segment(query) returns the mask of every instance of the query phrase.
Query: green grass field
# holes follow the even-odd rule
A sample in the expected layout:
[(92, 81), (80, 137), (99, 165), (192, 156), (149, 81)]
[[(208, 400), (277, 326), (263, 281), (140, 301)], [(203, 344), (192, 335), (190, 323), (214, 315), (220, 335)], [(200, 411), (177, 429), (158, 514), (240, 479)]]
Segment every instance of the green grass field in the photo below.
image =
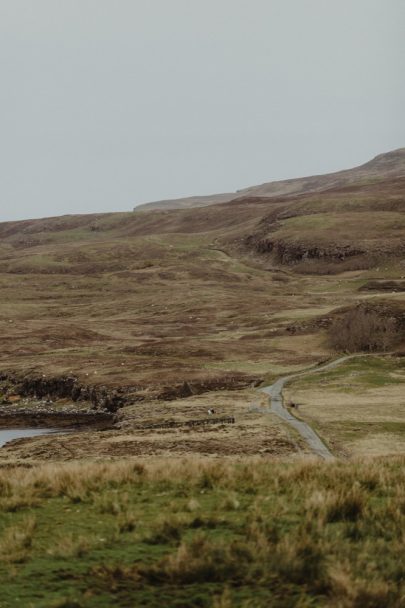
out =
[(388, 355), (384, 356), (366, 356), (349, 359), (334, 369), (296, 379), (285, 390), (285, 402), (292, 401), (300, 404), (297, 415), (310, 423), (329, 444), (335, 453), (345, 457), (350, 456), (378, 455), (402, 452), (405, 446), (405, 415), (404, 404), (405, 358)]
[(404, 546), (402, 540), (405, 518), (402, 472), (405, 461), (403, 457), (389, 460), (324, 465), (314, 461), (290, 463), (250, 459), (240, 462), (175, 461), (145, 465), (135, 463), (103, 464), (81, 464), (5, 470), (0, 473), (0, 550), (1, 608), (13, 608), (141, 606), (155, 607), (265, 607), (318, 606), (372, 608), (401, 606), (404, 595)]
[(321, 387), (344, 392), (361, 392), (369, 388), (376, 388), (388, 385), (405, 383), (405, 358), (395, 357), (359, 356), (352, 359), (347, 360), (335, 368), (317, 374), (305, 376), (294, 381), (293, 385), (297, 387), (308, 388), (317, 388)]

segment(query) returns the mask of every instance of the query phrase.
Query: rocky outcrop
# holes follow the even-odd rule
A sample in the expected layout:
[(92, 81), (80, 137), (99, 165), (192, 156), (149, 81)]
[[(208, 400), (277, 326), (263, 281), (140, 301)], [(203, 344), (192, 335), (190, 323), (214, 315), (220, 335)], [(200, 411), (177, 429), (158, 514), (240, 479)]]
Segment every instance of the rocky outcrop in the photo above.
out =
[(181, 398), (186, 398), (195, 395), (201, 394), (206, 392), (224, 390), (238, 390), (250, 387), (258, 386), (262, 381), (263, 378), (247, 374), (237, 373), (231, 373), (218, 378), (214, 378), (202, 380), (195, 380), (168, 387), (163, 387), (157, 398), (160, 400), (173, 400)]
[(38, 408), (38, 404), (31, 404), (30, 406), (22, 407), (8, 407), (0, 410), (0, 428), (10, 428), (27, 427), (27, 425), (34, 427), (55, 428), (75, 428), (108, 429), (115, 423), (115, 415), (108, 412), (96, 411), (87, 411), (72, 409), (54, 409), (48, 406)]
[(262, 238), (255, 241), (252, 237), (248, 237), (247, 244), (252, 245), (258, 254), (272, 254), (277, 263), (289, 265), (308, 260), (325, 260), (337, 262), (346, 260), (346, 259), (365, 254), (365, 251), (359, 247), (354, 247), (350, 245), (334, 245), (327, 247), (315, 246), (311, 247), (304, 243), (292, 243), (292, 242)]
[(333, 322), (334, 318), (333, 316), (323, 316), (310, 319), (303, 321), (298, 321), (295, 323), (290, 324), (284, 328), (284, 332), (280, 332), (280, 334), (285, 333), (291, 335), (302, 335), (309, 334), (317, 332), (328, 329)]
[(93, 408), (110, 412), (115, 412), (124, 405), (126, 400), (122, 389), (109, 389), (104, 386), (92, 386), (81, 384), (76, 377), (71, 376), (51, 377), (32, 375), (21, 377), (20, 375), (11, 373), (0, 374), (0, 382), (7, 387), (3, 399), (7, 400), (7, 394), (10, 392), (25, 397), (31, 397), (35, 399), (41, 399), (46, 398), (53, 400), (67, 398), (75, 402), (79, 401), (90, 402)]
[(405, 292), (405, 281), (385, 280), (370, 280), (359, 288), (359, 291), (372, 291), (395, 292)]
[[(190, 380), (167, 386), (125, 386), (117, 388), (112, 388), (102, 385), (94, 386), (82, 384), (75, 376), (48, 377), (34, 374), (23, 376), (13, 373), (6, 373), (0, 374), (0, 402), (6, 405), (12, 405), (14, 397), (29, 397), (36, 400), (43, 400), (51, 406), (53, 400), (68, 399), (75, 403), (80, 402), (89, 403), (92, 409), (98, 411), (112, 413), (127, 405), (146, 400), (172, 400), (184, 398), (211, 391), (226, 390), (236, 390), (259, 385), (262, 379), (255, 375), (234, 372), (211, 378)], [(48, 407), (48, 411), (52, 411), (52, 407)]]

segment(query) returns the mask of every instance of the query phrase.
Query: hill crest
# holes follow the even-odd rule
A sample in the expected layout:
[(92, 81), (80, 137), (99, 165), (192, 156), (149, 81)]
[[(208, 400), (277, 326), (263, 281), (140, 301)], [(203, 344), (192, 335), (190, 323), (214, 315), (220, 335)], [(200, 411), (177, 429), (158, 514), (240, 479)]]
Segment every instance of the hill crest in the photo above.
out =
[(363, 164), (353, 168), (331, 173), (273, 181), (239, 190), (234, 193), (225, 193), (202, 196), (195, 196), (173, 199), (168, 199), (142, 204), (134, 208), (134, 212), (140, 212), (156, 210), (186, 209), (214, 205), (252, 196), (257, 197), (272, 197), (319, 192), (333, 188), (345, 187), (357, 183), (364, 183), (370, 180), (381, 180), (390, 177), (405, 177), (405, 148), (400, 148), (395, 150), (380, 154)]

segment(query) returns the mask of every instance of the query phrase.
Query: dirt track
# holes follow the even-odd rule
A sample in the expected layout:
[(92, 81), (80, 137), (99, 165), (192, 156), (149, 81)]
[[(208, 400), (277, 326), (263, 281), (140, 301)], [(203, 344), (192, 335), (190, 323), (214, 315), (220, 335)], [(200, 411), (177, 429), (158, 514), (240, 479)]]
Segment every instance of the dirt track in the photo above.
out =
[(259, 390), (270, 396), (271, 400), (271, 404), (269, 411), (274, 413), (285, 421), (298, 431), (308, 444), (315, 454), (326, 460), (335, 458), (320, 438), (308, 424), (296, 418), (284, 407), (283, 402), (282, 390), (287, 383), (293, 379), (298, 377), (331, 369), (357, 355), (348, 355), (340, 358), (327, 364), (285, 377), (281, 378), (271, 385)]

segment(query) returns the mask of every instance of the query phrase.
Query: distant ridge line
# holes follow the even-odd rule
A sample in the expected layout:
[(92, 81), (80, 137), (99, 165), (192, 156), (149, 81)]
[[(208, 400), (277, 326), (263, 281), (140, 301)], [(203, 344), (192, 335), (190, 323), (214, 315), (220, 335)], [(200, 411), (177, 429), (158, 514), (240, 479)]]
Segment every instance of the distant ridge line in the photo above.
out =
[(405, 146), (389, 152), (377, 155), (371, 160), (357, 167), (336, 172), (304, 177), (292, 178), (284, 180), (272, 181), (242, 189), (232, 193), (225, 193), (160, 200), (153, 202), (141, 204), (134, 208), (134, 212), (140, 212), (158, 210), (189, 209), (224, 203), (252, 196), (267, 198), (290, 195), (307, 194), (313, 192), (321, 192), (331, 188), (342, 187), (372, 179), (380, 180), (392, 176), (405, 176)]

